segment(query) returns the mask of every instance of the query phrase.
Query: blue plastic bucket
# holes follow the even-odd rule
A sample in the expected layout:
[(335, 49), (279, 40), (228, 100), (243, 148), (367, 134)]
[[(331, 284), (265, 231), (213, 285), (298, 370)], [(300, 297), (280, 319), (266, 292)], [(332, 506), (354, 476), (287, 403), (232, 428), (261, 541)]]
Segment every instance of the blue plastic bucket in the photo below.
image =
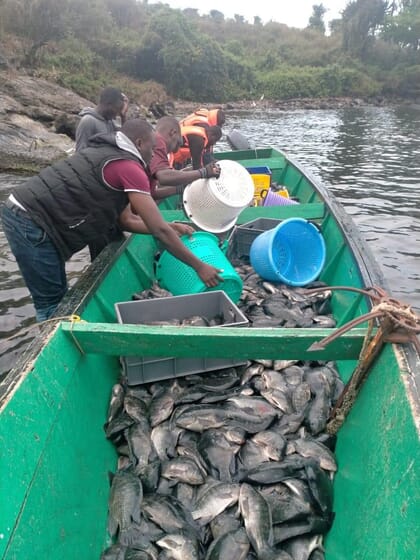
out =
[(250, 250), (250, 262), (255, 271), (265, 280), (280, 282), (293, 286), (303, 286), (317, 279), (322, 270), (325, 263), (326, 253), (325, 243), (321, 233), (315, 225), (302, 218), (291, 218), (281, 222), (278, 226), (259, 235), (252, 243)]

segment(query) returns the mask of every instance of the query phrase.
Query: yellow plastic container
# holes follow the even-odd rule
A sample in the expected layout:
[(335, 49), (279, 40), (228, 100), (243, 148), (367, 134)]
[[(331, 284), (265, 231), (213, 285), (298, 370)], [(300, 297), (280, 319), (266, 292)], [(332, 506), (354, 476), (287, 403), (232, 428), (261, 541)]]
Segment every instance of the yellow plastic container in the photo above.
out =
[(264, 196), (264, 191), (268, 191), (270, 187), (271, 181), (271, 171), (269, 167), (265, 166), (258, 167), (247, 168), (247, 170), (250, 174), (254, 184), (254, 206), (262, 205), (262, 201)]

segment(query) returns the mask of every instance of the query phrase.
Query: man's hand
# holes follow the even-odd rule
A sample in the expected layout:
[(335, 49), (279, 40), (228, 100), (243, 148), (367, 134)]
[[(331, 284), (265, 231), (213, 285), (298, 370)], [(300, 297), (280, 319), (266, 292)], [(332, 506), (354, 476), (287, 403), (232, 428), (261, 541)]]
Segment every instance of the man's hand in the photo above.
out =
[(194, 228), (187, 224), (179, 223), (174, 222), (169, 224), (181, 238), (182, 235), (187, 235), (192, 236), (195, 231)]
[(203, 262), (196, 270), (197, 274), (206, 286), (207, 287), (216, 287), (219, 283), (223, 281), (223, 278), (219, 276), (219, 272), (220, 273), (224, 271), (222, 269), (218, 269)]
[(206, 174), (206, 178), (219, 178), (221, 171), (219, 164), (215, 162), (211, 162), (204, 167)]

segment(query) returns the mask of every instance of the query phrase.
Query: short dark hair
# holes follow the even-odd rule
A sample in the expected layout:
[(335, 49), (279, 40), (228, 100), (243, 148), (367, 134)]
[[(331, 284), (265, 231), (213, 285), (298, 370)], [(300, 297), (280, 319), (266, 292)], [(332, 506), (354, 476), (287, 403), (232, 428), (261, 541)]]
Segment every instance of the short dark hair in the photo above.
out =
[(112, 87), (105, 87), (101, 92), (99, 100), (100, 104), (110, 106), (116, 106), (124, 101), (124, 97), (122, 91), (116, 88)]
[(128, 119), (122, 126), (121, 131), (124, 134), (133, 142), (140, 138), (142, 140), (146, 138), (153, 132), (153, 128), (151, 124), (146, 120), (142, 118)]
[(208, 138), (210, 136), (216, 140), (216, 141), (221, 139), (223, 134), (222, 128), (220, 126), (216, 125), (208, 127), (207, 132), (207, 134)]
[(180, 127), (179, 121), (174, 117), (170, 116), (163, 116), (157, 121), (156, 126), (156, 130), (159, 132), (167, 132), (173, 129), (177, 129), (177, 131)]

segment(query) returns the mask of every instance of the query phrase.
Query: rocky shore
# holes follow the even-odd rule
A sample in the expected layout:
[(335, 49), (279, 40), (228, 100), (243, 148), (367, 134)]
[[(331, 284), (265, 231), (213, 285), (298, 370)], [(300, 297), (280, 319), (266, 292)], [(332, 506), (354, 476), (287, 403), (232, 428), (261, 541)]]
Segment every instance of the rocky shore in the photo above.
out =
[[(74, 150), (74, 133), (78, 120), (78, 112), (85, 106), (95, 106), (97, 102), (81, 97), (72, 91), (61, 87), (54, 83), (9, 70), (0, 71), (0, 172), (9, 172), (27, 174), (32, 174), (53, 161), (65, 157)], [(251, 110), (256, 107), (264, 109), (274, 108), (282, 110), (307, 109), (326, 109), (367, 104), (364, 100), (348, 98), (334, 98), (325, 100), (304, 99), (273, 102), (264, 100), (229, 103), (222, 105), (226, 112), (233, 111), (238, 112)], [(153, 104), (148, 107), (132, 104), (128, 112), (131, 117), (144, 116), (152, 120), (164, 114), (174, 114), (180, 118), (196, 108), (197, 104), (177, 100), (166, 104)], [(376, 100), (375, 104), (382, 104), (384, 100)]]

